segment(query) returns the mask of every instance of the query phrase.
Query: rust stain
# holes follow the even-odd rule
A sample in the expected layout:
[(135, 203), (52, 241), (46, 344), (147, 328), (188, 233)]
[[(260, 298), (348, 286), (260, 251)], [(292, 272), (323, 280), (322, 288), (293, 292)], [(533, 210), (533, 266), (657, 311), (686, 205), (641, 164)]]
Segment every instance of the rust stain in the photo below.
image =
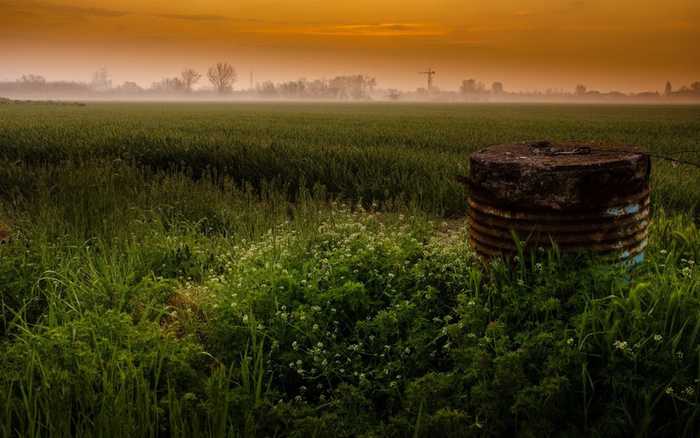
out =
[(498, 205), (564, 210), (571, 211), (618, 205), (623, 198), (641, 192), (647, 188), (651, 163), (648, 155), (628, 151), (616, 152), (614, 148), (577, 143), (551, 143), (542, 142), (534, 144), (517, 144), (493, 146), (475, 153), (470, 158), (470, 173), (469, 184), (471, 192)]
[(470, 161), (471, 173), (468, 183), (470, 190), (468, 220), (471, 243), (479, 254), (487, 258), (514, 255), (521, 244), (526, 250), (556, 245), (564, 252), (592, 252), (600, 254), (618, 254), (622, 259), (636, 258), (642, 255), (647, 243), (650, 218), (649, 185), (650, 161), (648, 156), (640, 153), (607, 149), (580, 143), (558, 143), (541, 142), (532, 144), (498, 145), (473, 154)]

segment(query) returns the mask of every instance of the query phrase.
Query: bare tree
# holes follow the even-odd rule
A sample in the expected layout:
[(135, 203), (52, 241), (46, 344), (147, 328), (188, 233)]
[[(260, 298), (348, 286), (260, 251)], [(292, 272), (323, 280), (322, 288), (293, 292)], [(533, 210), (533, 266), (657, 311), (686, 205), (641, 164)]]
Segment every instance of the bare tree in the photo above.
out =
[(22, 75), (21, 79), (19, 79), (19, 82), (27, 84), (39, 84), (43, 85), (46, 84), (46, 80), (43, 76), (39, 75), (30, 74), (26, 75)]
[(21, 79), (17, 81), (21, 88), (31, 91), (41, 91), (46, 89), (47, 83), (46, 79), (40, 75), (29, 74), (27, 75), (22, 75)]
[(377, 82), (375, 77), (363, 76), (362, 80), (364, 83), (364, 87), (366, 88), (365, 93), (367, 95), (371, 95), (374, 91), (375, 86), (376, 88)]
[(208, 79), (214, 86), (219, 93), (225, 93), (230, 92), (233, 88), (233, 84), (236, 82), (237, 76), (236, 72), (233, 66), (225, 62), (220, 62), (208, 69)]
[(278, 91), (275, 86), (273, 82), (269, 80), (257, 85), (257, 91), (260, 96), (267, 97), (274, 97), (278, 96)]
[(202, 75), (193, 69), (189, 68), (181, 72), (181, 80), (183, 85), (186, 92), (191, 92), (193, 87), (200, 79)]

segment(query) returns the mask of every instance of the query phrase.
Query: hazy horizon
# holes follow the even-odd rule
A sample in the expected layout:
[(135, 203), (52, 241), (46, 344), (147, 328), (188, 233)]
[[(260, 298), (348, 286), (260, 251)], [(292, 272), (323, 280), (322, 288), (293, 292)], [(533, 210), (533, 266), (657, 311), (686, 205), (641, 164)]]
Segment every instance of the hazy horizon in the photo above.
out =
[(107, 67), (115, 84), (130, 80), (146, 86), (164, 77), (177, 75), (186, 66), (204, 72), (213, 62), (228, 61), (238, 69), (237, 89), (249, 88), (251, 71), (255, 82), (331, 77), (346, 74), (366, 74), (377, 78), (377, 87), (412, 90), (425, 85), (425, 77), (417, 73), (429, 67), (437, 71), (435, 85), (445, 90), (457, 90), (462, 79), (475, 78), (487, 84), (500, 80), (509, 91), (544, 90), (548, 88), (570, 90), (580, 82), (592, 89), (624, 91), (662, 90), (667, 79), (676, 86), (700, 80), (700, 57), (695, 56), (700, 35), (700, 4), (694, 0), (642, 1), (621, 0), (611, 4), (602, 0), (562, 1), (545, 0), (472, 2), (445, 0), (431, 4), (414, 0), (355, 1), (352, 5), (329, 3), (317, 0), (289, 1), (239, 1), (207, 0), (192, 4), (184, 1), (88, 0), (0, 0), (0, 49), (5, 55), (0, 68), (0, 80), (13, 80), (24, 74), (40, 74), (51, 80), (88, 81), (95, 69)]

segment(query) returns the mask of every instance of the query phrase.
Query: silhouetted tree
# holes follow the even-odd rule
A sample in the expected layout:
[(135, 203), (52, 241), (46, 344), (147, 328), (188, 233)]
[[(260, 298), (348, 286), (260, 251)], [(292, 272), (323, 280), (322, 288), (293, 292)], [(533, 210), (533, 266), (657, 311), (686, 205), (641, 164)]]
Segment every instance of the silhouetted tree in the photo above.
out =
[(368, 89), (370, 94), (371, 92), (372, 94), (377, 83), (376, 78), (372, 77), (364, 76), (363, 79), (365, 81), (365, 85)]
[(43, 76), (39, 75), (30, 74), (26, 75), (22, 75), (22, 76), (19, 80), (19, 82), (26, 84), (46, 84), (46, 80)]
[(484, 91), (484, 84), (474, 79), (469, 79), (467, 80), (463, 80), (459, 90), (463, 94), (475, 94), (480, 93)]
[(669, 80), (666, 82), (664, 94), (666, 96), (671, 96), (672, 92), (673, 92), (672, 85)]
[(220, 62), (208, 69), (208, 79), (219, 93), (226, 93), (232, 91), (235, 82), (237, 78), (236, 72), (233, 66), (228, 63)]
[(306, 89), (306, 82), (303, 78), (295, 81), (289, 81), (279, 84), (279, 90), (282, 96), (289, 98), (299, 98), (304, 96)]
[(307, 81), (306, 85), (306, 89), (309, 96), (315, 98), (323, 98), (327, 97), (331, 93), (329, 86), (328, 81), (321, 79), (315, 79), (317, 80)]
[(700, 81), (696, 81), (696, 82), (691, 83), (690, 87), (693, 92), (698, 93), (700, 93)]
[(30, 91), (44, 91), (47, 85), (47, 81), (44, 77), (40, 75), (28, 74), (29, 75), (24, 75), (17, 81), (20, 87), (25, 90)]
[(154, 82), (151, 87), (152, 91), (163, 93), (168, 93), (181, 92), (186, 91), (184, 81), (179, 78), (176, 77), (172, 78), (164, 78), (158, 82)]
[(504, 90), (503, 83), (499, 82), (494, 82), (492, 85), (491, 90), (494, 95), (498, 95), (502, 94)]
[(348, 76), (339, 76), (329, 81), (329, 93), (340, 99), (350, 99), (359, 100), (369, 98), (369, 91), (371, 91), (376, 84), (376, 80), (371, 77), (363, 75), (352, 75)]
[(268, 80), (263, 82), (262, 84), (258, 84), (257, 89), (258, 94), (265, 97), (274, 97), (278, 95), (276, 88), (273, 82)]
[(576, 86), (575, 93), (578, 96), (582, 96), (586, 94), (587, 92), (587, 87), (584, 85), (580, 84)]
[(193, 69), (189, 68), (181, 72), (181, 80), (183, 84), (185, 92), (191, 92), (193, 87), (200, 79), (202, 75)]

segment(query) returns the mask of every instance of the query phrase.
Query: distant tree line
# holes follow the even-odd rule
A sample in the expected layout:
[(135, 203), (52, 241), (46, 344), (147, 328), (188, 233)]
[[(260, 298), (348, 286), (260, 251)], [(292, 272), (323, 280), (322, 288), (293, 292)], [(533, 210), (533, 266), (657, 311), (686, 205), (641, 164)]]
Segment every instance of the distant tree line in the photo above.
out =
[(691, 97), (700, 96), (700, 81), (696, 81), (692, 83), (688, 86), (684, 85), (680, 88), (676, 90), (674, 90), (670, 81), (668, 81), (665, 88), (664, 95), (667, 97)]
[(489, 88), (482, 82), (475, 79), (462, 80), (459, 90), (460, 94), (469, 100), (480, 100), (487, 96), (501, 96), (505, 93), (503, 82), (493, 82)]
[[(40, 75), (24, 75), (15, 82), (0, 83), (0, 92), (61, 94), (110, 96), (187, 95), (194, 93), (216, 93), (220, 95), (227, 95), (232, 93), (238, 77), (235, 68), (227, 62), (219, 62), (209, 68), (205, 75), (191, 68), (184, 69), (178, 76), (165, 77), (145, 88), (132, 81), (126, 81), (119, 85), (113, 85), (109, 72), (103, 68), (93, 73), (91, 80), (87, 83), (77, 82), (50, 82)], [(277, 83), (266, 81), (259, 84), (253, 89), (244, 92), (262, 98), (368, 100), (376, 86), (376, 79), (365, 75), (346, 75), (333, 78), (312, 80), (302, 79)], [(207, 89), (194, 89), (205, 76), (211, 87)]]
[[(132, 81), (126, 81), (120, 85), (114, 86), (109, 73), (107, 69), (103, 68), (93, 73), (92, 78), (89, 83), (61, 81), (49, 82), (43, 76), (32, 74), (24, 75), (15, 82), (0, 83), (0, 91), (13, 91), (33, 93), (65, 93), (86, 94), (90, 93), (109, 94), (165, 94), (192, 93), (196, 84), (200, 81), (203, 75), (197, 71), (191, 68), (184, 69), (179, 76), (163, 78), (151, 84), (150, 88), (144, 88)], [(220, 62), (208, 68), (207, 78), (215, 91), (221, 94), (231, 93), (237, 78), (236, 70), (230, 63)]]
[(535, 97), (580, 100), (615, 100), (646, 99), (651, 100), (664, 98), (679, 98), (700, 99), (700, 82), (696, 81), (687, 86), (683, 86), (677, 90), (673, 90), (671, 83), (667, 82), (663, 96), (655, 91), (649, 91), (634, 93), (624, 93), (617, 91), (603, 92), (596, 90), (591, 90), (583, 84), (579, 84), (571, 91), (549, 89), (545, 91), (525, 92), (514, 93), (505, 91), (503, 82), (493, 82), (489, 88), (482, 82), (475, 79), (463, 80), (459, 89), (459, 93), (463, 100), (477, 101), (482, 100), (488, 100), (492, 98), (508, 100), (519, 97)]
[(291, 99), (300, 98), (322, 99), (361, 100), (369, 99), (376, 85), (375, 78), (363, 75), (351, 75), (347, 76), (338, 76), (330, 80), (322, 79), (311, 80), (301, 79), (294, 81), (289, 81), (276, 84), (270, 81), (266, 81), (258, 85), (256, 89), (258, 95), (267, 98), (287, 98)]
[[(396, 101), (403, 100), (499, 101), (538, 99), (547, 100), (618, 100), (641, 99), (646, 100), (685, 99), (700, 100), (700, 80), (676, 89), (667, 81), (663, 94), (654, 91), (628, 94), (615, 91), (605, 92), (590, 90), (583, 84), (577, 85), (572, 91), (554, 90), (527, 92), (508, 92), (502, 82), (497, 81), (487, 85), (475, 78), (462, 80), (458, 91), (441, 91), (438, 87), (420, 88), (413, 92), (404, 92), (396, 89), (376, 90), (377, 82), (374, 77), (359, 74), (337, 76), (330, 79), (301, 79), (276, 83), (269, 81), (259, 83), (249, 89), (237, 91), (237, 96), (268, 99), (309, 99), (368, 100), (374, 98)], [(187, 67), (176, 76), (163, 78), (144, 88), (135, 82), (127, 81), (115, 86), (108, 71), (104, 67), (94, 72), (89, 82), (60, 81), (48, 81), (41, 75), (27, 74), (12, 82), (0, 82), (0, 95), (10, 96), (40, 94), (49, 96), (124, 97), (231, 95), (238, 78), (236, 70), (229, 62), (218, 62), (203, 73)], [(198, 87), (204, 79), (210, 87)]]
[[(121, 91), (133, 93), (151, 92), (159, 94), (188, 94), (193, 92), (195, 86), (204, 75), (191, 68), (186, 68), (181, 72), (179, 76), (162, 78), (161, 80), (153, 83), (149, 89), (135, 88), (139, 86), (132, 82), (126, 82), (120, 87)], [(235, 69), (231, 64), (224, 62), (220, 62), (208, 68), (207, 77), (214, 90), (220, 94), (227, 94), (232, 92), (235, 83), (237, 79), (237, 74)]]

